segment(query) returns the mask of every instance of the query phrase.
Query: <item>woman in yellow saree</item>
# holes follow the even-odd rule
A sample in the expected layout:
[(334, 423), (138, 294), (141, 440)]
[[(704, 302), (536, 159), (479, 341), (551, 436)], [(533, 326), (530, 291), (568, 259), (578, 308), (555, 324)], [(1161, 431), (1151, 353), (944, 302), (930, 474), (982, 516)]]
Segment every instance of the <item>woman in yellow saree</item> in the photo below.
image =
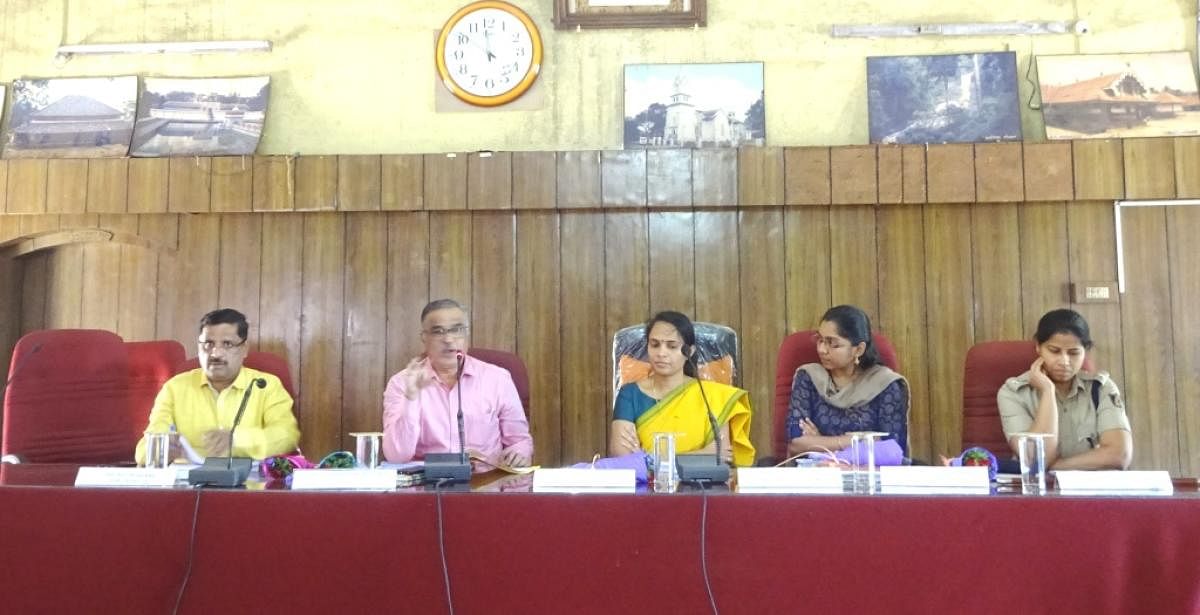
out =
[(655, 315), (646, 326), (647, 357), (651, 365), (651, 374), (643, 380), (622, 386), (616, 397), (610, 435), (609, 454), (614, 457), (650, 449), (654, 432), (672, 432), (676, 434), (676, 446), (679, 453), (715, 453), (716, 445), (706, 411), (705, 397), (715, 416), (721, 433), (721, 453), (725, 460), (739, 466), (753, 465), (754, 449), (749, 437), (751, 409), (747, 393), (742, 389), (710, 381), (701, 384), (695, 377), (695, 366), (689, 359), (695, 351), (695, 333), (691, 321), (682, 313), (667, 311)]

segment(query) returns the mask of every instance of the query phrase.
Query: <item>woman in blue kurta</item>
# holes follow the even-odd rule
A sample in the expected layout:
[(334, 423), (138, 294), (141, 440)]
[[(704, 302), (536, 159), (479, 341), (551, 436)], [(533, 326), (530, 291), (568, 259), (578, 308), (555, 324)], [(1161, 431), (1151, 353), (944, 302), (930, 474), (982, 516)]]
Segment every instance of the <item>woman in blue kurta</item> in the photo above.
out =
[(840, 451), (850, 446), (849, 431), (883, 431), (899, 445), (906, 457), (908, 453), (907, 415), (909, 406), (909, 389), (904, 378), (882, 364), (872, 339), (868, 316), (857, 307), (845, 305), (832, 308), (824, 315), (815, 339), (820, 362), (802, 365), (795, 373), (788, 410), (787, 424), (789, 456), (812, 451)]

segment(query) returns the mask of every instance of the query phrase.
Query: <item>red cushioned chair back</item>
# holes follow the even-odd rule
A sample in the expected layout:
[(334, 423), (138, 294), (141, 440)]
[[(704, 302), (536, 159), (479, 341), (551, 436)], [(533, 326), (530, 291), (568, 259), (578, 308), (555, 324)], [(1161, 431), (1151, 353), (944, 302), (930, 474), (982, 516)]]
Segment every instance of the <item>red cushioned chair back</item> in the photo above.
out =
[[(1037, 356), (1036, 344), (1033, 340), (983, 341), (970, 348), (964, 362), (962, 442), (963, 449), (976, 446), (985, 448), (1001, 458), (1012, 458), (1012, 452), (1005, 437), (997, 406), (997, 393), (1008, 378), (1017, 376), (1027, 371)], [(1094, 371), (1090, 356), (1085, 358), (1084, 370)]]
[[(820, 362), (816, 345), (812, 340), (816, 330), (808, 330), (794, 333), (786, 337), (781, 344), (778, 355), (773, 420), (774, 440), (773, 455), (778, 461), (787, 458), (787, 446), (786, 419), (794, 374), (801, 365)], [(894, 348), (890, 342), (883, 334), (876, 332), (872, 337), (883, 364), (893, 370), (899, 372), (900, 368)]]
[(473, 347), (468, 350), (468, 355), (485, 362), (502, 367), (509, 371), (518, 393), (519, 398), (527, 418), (530, 416), (530, 389), (527, 368), (518, 355), (509, 352), (491, 349)]
[(143, 342), (126, 342), (130, 368), (129, 390), (131, 415), (135, 424), (140, 426), (136, 438), (141, 436), (141, 431), (148, 423), (149, 415), (155, 399), (163, 384), (175, 374), (175, 368), (186, 359), (186, 353), (182, 344), (174, 340), (159, 340)]
[[(242, 363), (246, 367), (269, 373), (279, 378), (284, 388), (293, 399), (293, 413), (299, 422), (300, 416), (300, 406), (290, 373), (290, 366), (285, 359), (273, 353), (262, 351), (250, 351)], [(182, 363), (175, 370), (176, 374), (199, 368), (199, 362), (198, 357), (193, 357)]]
[(120, 337), (108, 331), (70, 329), (31, 332), (20, 339), (14, 349), (9, 372), (11, 381), (5, 394), (2, 445), (3, 454), (17, 454), (29, 462), (99, 464), (132, 462), (134, 449), (146, 422), (137, 425), (129, 409), (129, 360), (126, 346)]

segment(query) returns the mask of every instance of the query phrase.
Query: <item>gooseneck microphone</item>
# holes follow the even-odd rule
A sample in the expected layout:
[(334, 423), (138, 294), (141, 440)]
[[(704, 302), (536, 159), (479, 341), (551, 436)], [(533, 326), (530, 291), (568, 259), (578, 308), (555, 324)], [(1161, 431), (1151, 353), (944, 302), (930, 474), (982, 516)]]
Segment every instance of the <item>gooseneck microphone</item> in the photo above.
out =
[(233, 454), (234, 433), (242, 420), (249, 399), (254, 388), (266, 388), (267, 382), (262, 378), (253, 378), (244, 393), (230, 430), (228, 441), (227, 457), (206, 457), (203, 466), (188, 471), (188, 485), (235, 488), (241, 486), (249, 475), (254, 460), (242, 457), (234, 459)]
[(257, 378), (252, 380), (252, 386), (247, 387), (231, 427), (228, 440), (228, 456), (227, 469), (232, 469), (233, 455), (232, 450), (235, 430), (239, 426), (252, 391), (256, 387), (262, 389), (266, 387), (266, 380), (262, 378)]
[(706, 454), (687, 454), (677, 456), (677, 463), (679, 471), (680, 481), (687, 482), (727, 483), (730, 477), (730, 467), (724, 463), (722, 455), (722, 439), (718, 423), (703, 386), (698, 367), (694, 359), (694, 346), (685, 346), (681, 349), (685, 357), (686, 361), (691, 364), (696, 373), (696, 380), (705, 406), (706, 414), (713, 434), (715, 450), (714, 458), (710, 464)]
[(425, 464), (425, 477), (428, 482), (445, 484), (463, 482), (469, 482), (471, 475), (471, 468), (467, 451), (465, 447), (465, 432), (462, 395), (463, 382), (462, 378), (467, 357), (461, 350), (456, 353), (457, 366), (455, 386), (457, 390), (457, 432), (460, 448), (458, 453), (449, 452), (445, 453), (426, 453), (424, 458)]

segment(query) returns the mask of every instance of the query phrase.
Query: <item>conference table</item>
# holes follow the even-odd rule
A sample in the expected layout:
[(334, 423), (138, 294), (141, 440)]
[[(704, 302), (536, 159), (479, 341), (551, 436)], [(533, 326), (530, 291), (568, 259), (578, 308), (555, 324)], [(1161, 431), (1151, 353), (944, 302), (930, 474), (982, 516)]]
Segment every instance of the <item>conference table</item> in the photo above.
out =
[(528, 477), (478, 477), (467, 490), (403, 489), (388, 493), (266, 490), (120, 489), (72, 487), (76, 466), (0, 465), (0, 613), (448, 613), (526, 613), (713, 613), (704, 571), (717, 609), (723, 613), (1200, 613), (1200, 497), (1192, 480), (1167, 497), (799, 495), (742, 495), (725, 489), (689, 490), (668, 494), (530, 494)]

